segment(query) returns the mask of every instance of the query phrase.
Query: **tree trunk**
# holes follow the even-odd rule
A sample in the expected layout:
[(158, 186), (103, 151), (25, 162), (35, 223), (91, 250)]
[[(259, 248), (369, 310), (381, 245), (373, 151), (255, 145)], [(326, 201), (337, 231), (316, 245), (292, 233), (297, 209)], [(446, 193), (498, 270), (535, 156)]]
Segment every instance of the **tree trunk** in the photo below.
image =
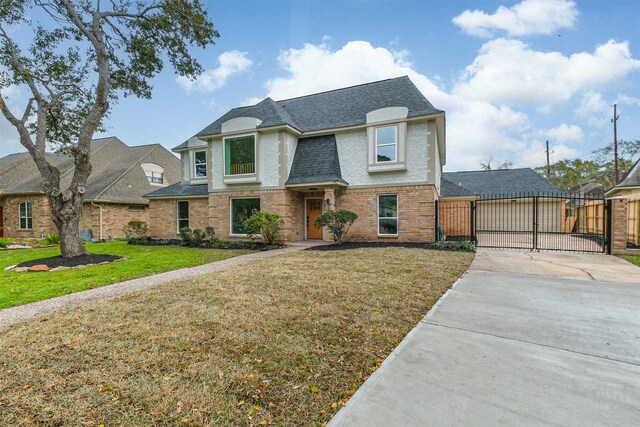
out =
[(80, 217), (79, 213), (75, 212), (62, 219), (59, 216), (56, 224), (60, 238), (60, 250), (63, 258), (69, 258), (81, 255), (88, 254), (88, 252), (83, 245), (79, 233), (79, 225)]

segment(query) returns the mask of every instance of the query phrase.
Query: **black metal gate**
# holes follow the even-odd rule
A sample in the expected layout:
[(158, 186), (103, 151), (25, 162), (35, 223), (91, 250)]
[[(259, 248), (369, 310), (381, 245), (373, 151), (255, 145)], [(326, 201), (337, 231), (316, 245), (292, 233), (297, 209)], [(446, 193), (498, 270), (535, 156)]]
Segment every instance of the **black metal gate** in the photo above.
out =
[(586, 197), (538, 194), (532, 195), (519, 194), (485, 197), (472, 201), (453, 201), (443, 200), (438, 203), (437, 214), (439, 237), (444, 240), (473, 240), (478, 247), (589, 252), (603, 253), (608, 251), (608, 220), (610, 209), (609, 204), (601, 197)]

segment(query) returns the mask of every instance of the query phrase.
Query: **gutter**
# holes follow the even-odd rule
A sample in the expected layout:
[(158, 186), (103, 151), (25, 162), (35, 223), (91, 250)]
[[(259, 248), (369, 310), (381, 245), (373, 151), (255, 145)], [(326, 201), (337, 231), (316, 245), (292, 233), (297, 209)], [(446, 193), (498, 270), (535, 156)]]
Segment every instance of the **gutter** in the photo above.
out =
[(102, 240), (103, 238), (103, 207), (100, 205), (95, 204), (94, 202), (90, 202), (91, 206), (99, 208), (99, 239)]

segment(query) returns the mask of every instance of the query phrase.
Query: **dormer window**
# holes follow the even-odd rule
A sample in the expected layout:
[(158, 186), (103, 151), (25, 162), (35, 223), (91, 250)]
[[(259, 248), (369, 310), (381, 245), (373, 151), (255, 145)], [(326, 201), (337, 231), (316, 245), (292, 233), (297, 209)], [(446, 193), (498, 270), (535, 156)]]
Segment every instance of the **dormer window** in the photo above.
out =
[(150, 163), (142, 163), (141, 166), (149, 183), (153, 185), (165, 185), (164, 176), (164, 168), (158, 164)]
[(196, 151), (194, 154), (194, 178), (203, 178), (207, 177), (207, 151)]
[(256, 173), (256, 152), (255, 135), (248, 135), (224, 139), (224, 168), (226, 176), (239, 175), (247, 175)]
[(396, 125), (391, 126), (379, 127), (375, 129), (376, 163), (391, 162), (397, 162), (398, 134), (398, 126)]

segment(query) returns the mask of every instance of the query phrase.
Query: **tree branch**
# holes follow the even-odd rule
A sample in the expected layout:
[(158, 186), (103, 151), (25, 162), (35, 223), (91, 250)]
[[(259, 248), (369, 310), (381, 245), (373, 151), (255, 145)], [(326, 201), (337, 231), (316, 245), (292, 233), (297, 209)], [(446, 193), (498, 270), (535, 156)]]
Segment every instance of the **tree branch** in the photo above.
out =
[(29, 72), (25, 70), (20, 62), (20, 60), (16, 46), (3, 27), (0, 25), (0, 36), (4, 39), (11, 59), (11, 63), (15, 70), (26, 82), (39, 104), (45, 103), (37, 86), (33, 77)]

